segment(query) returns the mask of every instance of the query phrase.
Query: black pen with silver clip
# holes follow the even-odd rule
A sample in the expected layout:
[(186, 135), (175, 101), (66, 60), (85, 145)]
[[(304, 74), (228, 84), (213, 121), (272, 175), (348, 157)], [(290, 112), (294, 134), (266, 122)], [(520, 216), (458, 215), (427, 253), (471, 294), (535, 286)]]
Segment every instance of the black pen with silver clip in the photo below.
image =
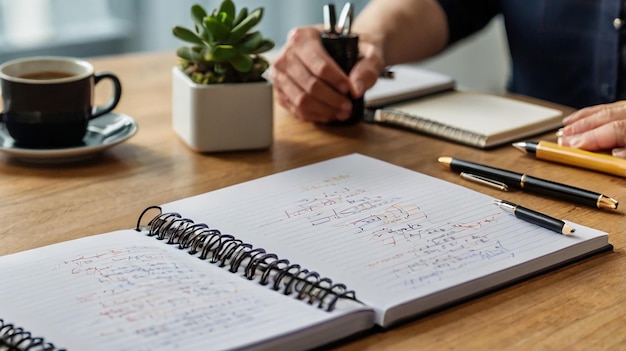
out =
[(552, 217), (544, 214), (518, 205), (504, 200), (495, 200), (494, 203), (495, 204), (505, 211), (514, 215), (518, 218), (564, 235), (569, 235), (575, 232), (574, 228), (561, 220)]
[(618, 201), (605, 195), (564, 184), (538, 178), (525, 174), (483, 165), (450, 157), (439, 157), (438, 162), (442, 165), (454, 171), (467, 173), (488, 179), (494, 182), (499, 182), (507, 186), (542, 195), (578, 204), (596, 208), (609, 209), (617, 209), (618, 205)]

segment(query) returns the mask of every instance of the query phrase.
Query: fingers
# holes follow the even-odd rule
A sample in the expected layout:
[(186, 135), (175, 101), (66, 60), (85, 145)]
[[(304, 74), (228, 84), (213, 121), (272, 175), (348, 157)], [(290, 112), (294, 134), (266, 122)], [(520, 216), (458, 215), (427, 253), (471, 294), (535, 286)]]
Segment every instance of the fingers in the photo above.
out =
[(619, 101), (614, 103), (593, 106), (581, 109), (566, 117), (563, 121), (564, 127), (557, 132), (559, 145), (593, 151), (613, 149), (613, 156), (626, 158), (626, 101)]
[[(348, 93), (349, 89), (349, 83), (346, 76), (341, 69), (327, 53), (321, 43), (320, 37), (321, 33), (317, 28), (310, 27), (304, 28), (296, 28), (290, 32), (286, 46), (286, 52), (298, 58), (299, 62), (294, 62), (295, 67), (288, 66), (283, 68), (295, 68), (304, 69), (310, 72), (313, 77), (317, 78), (326, 83), (325, 87), (344, 95)], [(308, 82), (308, 86), (314, 83)]]
[(350, 72), (351, 89), (350, 92), (353, 97), (359, 97), (364, 95), (365, 91), (374, 85), (384, 67), (382, 56), (382, 54), (377, 47), (367, 42), (362, 40), (359, 46), (360, 55), (360, 59)]
[[(308, 122), (317, 122), (326, 123), (337, 120), (343, 120), (349, 117), (351, 109), (351, 104), (349, 100), (345, 98), (348, 107), (344, 113), (344, 109), (340, 109), (339, 112), (326, 104), (318, 102), (292, 82), (291, 82), (288, 77), (280, 76), (273, 77), (275, 94), (279, 103), (294, 115), (297, 119)], [(281, 82), (279, 85), (277, 82)]]
[(279, 102), (299, 119), (312, 122), (326, 122), (349, 119), (352, 104), (347, 96), (351, 89), (351, 83), (341, 69), (326, 52), (320, 41), (320, 31), (313, 27), (295, 28), (290, 34), (282, 53), (274, 63), (271, 76)]
[(593, 151), (611, 149), (626, 146), (626, 120), (617, 120), (582, 133), (569, 136), (560, 136), (558, 141), (560, 145), (583, 149)]
[(626, 101), (620, 101), (613, 103), (593, 106), (584, 108), (564, 118), (563, 122), (565, 126), (560, 132), (563, 135), (567, 136), (579, 134), (585, 132), (616, 120), (626, 119)]
[(351, 113), (352, 105), (348, 96), (356, 98), (363, 96), (366, 90), (373, 86), (384, 66), (382, 50), (367, 40), (360, 40), (359, 47), (359, 60), (350, 73), (349, 78), (328, 54), (321, 44), (320, 35), (320, 29), (313, 27), (301, 27), (291, 31), (286, 44), (278, 59), (274, 62), (271, 73), (271, 77), (279, 103), (287, 109), (297, 118), (304, 121), (317, 122), (329, 122), (348, 119)]

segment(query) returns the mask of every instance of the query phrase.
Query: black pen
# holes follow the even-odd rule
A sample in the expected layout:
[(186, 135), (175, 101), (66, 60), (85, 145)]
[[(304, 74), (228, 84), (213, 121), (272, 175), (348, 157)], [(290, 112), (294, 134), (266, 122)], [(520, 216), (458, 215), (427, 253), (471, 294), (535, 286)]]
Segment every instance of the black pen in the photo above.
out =
[(607, 209), (617, 209), (618, 205), (618, 201), (605, 195), (564, 184), (529, 176), (529, 175), (483, 165), (450, 157), (439, 157), (438, 162), (448, 168), (454, 171), (467, 173), (484, 177), (507, 185), (507, 186), (542, 195), (548, 196), (582, 205), (598, 208)]
[(504, 200), (495, 200), (494, 203), (502, 209), (509, 213), (513, 214), (520, 219), (537, 225), (543, 227), (561, 234), (568, 235), (574, 233), (575, 229), (561, 220), (549, 216)]

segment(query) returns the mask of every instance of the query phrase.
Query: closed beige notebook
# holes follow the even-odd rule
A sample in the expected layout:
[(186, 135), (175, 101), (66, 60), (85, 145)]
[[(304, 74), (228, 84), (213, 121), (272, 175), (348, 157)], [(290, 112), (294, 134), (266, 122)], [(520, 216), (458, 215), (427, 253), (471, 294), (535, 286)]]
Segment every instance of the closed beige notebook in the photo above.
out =
[(375, 111), (374, 120), (378, 122), (385, 123), (440, 137), (464, 144), (480, 148), (489, 148), (559, 128), (562, 124), (562, 112), (559, 110), (500, 96), (476, 92), (454, 90), (415, 100), (391, 105)]

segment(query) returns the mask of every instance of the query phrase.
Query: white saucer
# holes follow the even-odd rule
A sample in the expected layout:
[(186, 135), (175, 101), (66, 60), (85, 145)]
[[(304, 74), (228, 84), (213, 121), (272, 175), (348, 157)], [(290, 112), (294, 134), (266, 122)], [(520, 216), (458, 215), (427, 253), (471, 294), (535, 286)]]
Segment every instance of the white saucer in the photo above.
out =
[(95, 119), (89, 122), (87, 133), (83, 140), (83, 145), (65, 148), (43, 149), (32, 149), (15, 146), (15, 142), (9, 135), (4, 124), (0, 124), (0, 152), (4, 152), (13, 158), (28, 162), (47, 163), (58, 163), (82, 160), (94, 156), (103, 150), (109, 148), (125, 141), (137, 133), (138, 127), (134, 119), (126, 115), (118, 113), (112, 112)]

